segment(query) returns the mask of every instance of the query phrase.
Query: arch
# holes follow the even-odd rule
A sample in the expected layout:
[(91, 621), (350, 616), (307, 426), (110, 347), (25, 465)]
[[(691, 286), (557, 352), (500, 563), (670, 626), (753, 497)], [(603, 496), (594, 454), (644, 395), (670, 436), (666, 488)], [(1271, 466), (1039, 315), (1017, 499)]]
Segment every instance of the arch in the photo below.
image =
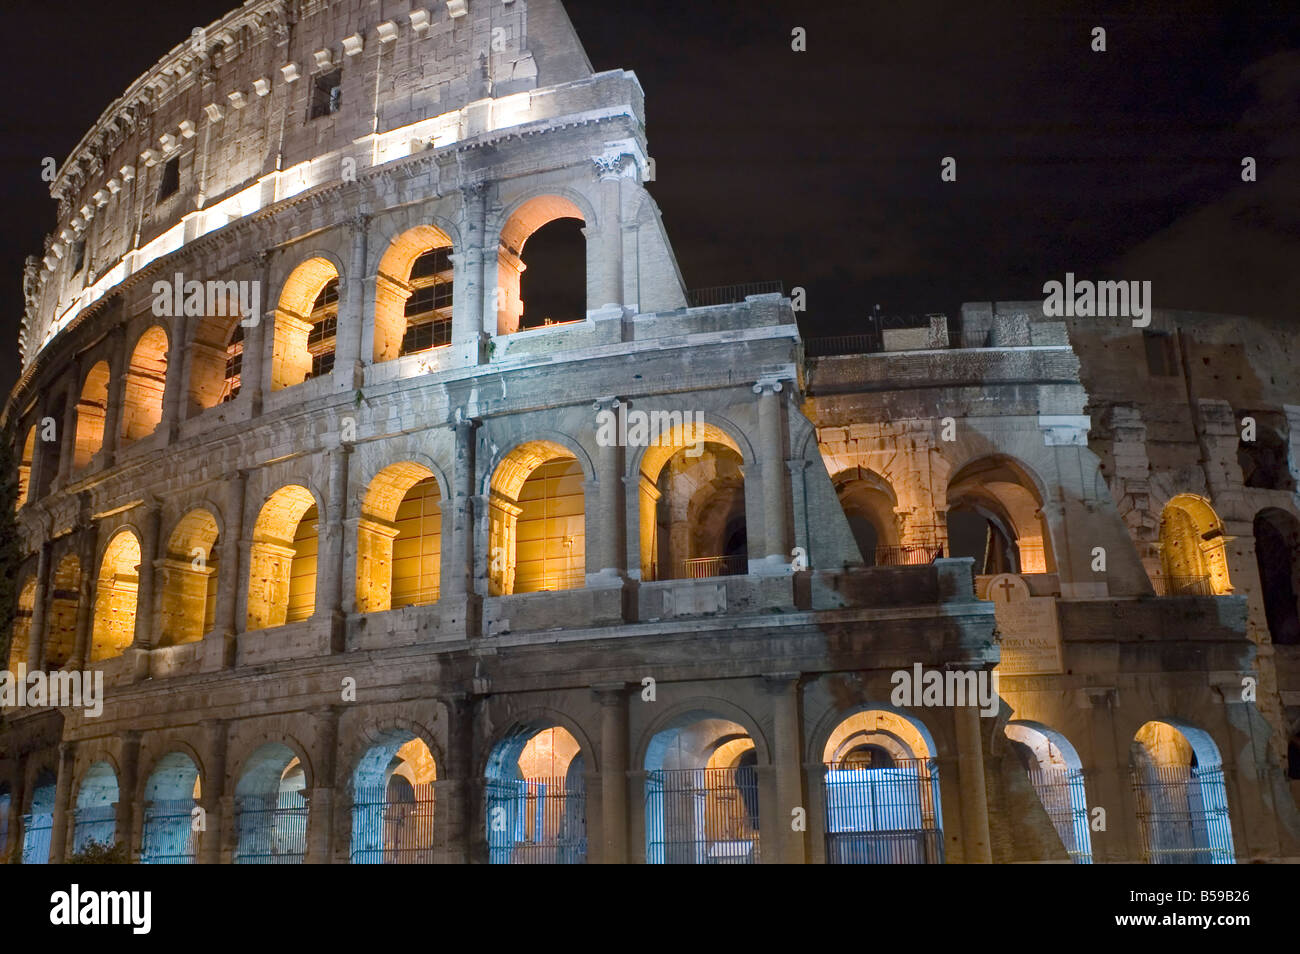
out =
[(517, 445), (499, 461), (491, 475), (489, 501), (489, 591), (493, 595), (582, 588), (585, 583), (585, 468), (566, 446), (551, 440), (536, 440)]
[(137, 611), (137, 597), (141, 552), (139, 540), (134, 531), (124, 527), (113, 535), (104, 551), (97, 580), (91, 645), (89, 659), (93, 662), (118, 656), (133, 643)]
[(909, 560), (913, 554), (904, 552), (900, 546), (900, 525), (897, 513), (897, 497), (890, 483), (878, 473), (862, 467), (854, 467), (839, 472), (831, 480), (865, 565), (891, 565)]
[(237, 309), (220, 309), (230, 313), (205, 316), (199, 321), (190, 346), (190, 358), (187, 417), (195, 416), (205, 410), (233, 400), (239, 393), (241, 381), (245, 327)]
[(897, 707), (866, 704), (843, 716), (828, 732), (822, 747), (827, 862), (834, 864), (937, 864), (943, 862), (943, 840), (938, 763), (933, 739), (923, 723)]
[(1163, 509), (1159, 529), (1159, 543), (1163, 576), (1156, 591), (1168, 595), (1221, 595), (1231, 593), (1232, 587), (1229, 573), (1224, 530), (1221, 520), (1208, 500), (1196, 494), (1184, 493), (1172, 497)]
[(1207, 731), (1176, 719), (1162, 719), (1146, 722), (1135, 734), (1129, 755), (1138, 806), (1138, 824), (1141, 836), (1142, 861), (1154, 864), (1232, 864), (1235, 860), (1223, 767), (1217, 745)]
[(32, 619), (35, 607), (36, 585), (35, 576), (31, 576), (19, 588), (14, 616), (12, 634), (9, 649), (7, 665), (9, 671), (16, 673), (19, 665), (27, 665), (32, 669), (30, 658), (32, 633), (31, 629)]
[(15, 508), (19, 509), (31, 500), (33, 494), (31, 483), (31, 475), (35, 454), (36, 426), (32, 425), (27, 430), (19, 455), (18, 482)]
[[(497, 334), (504, 335), (516, 332), (524, 326), (525, 306), (521, 293), (521, 277), (525, 269), (524, 251), (529, 239), (548, 224), (562, 220), (576, 219), (589, 229), (594, 223), (594, 218), (584, 198), (568, 191), (537, 195), (521, 200), (507, 212), (499, 233), (498, 260), (498, 317)], [(586, 301), (586, 281), (584, 277), (581, 281), (582, 301)], [(585, 310), (574, 318), (586, 318)]]
[(389, 465), (373, 477), (363, 497), (358, 525), (356, 589), (357, 612), (376, 612), (409, 605), (435, 604), (440, 594), (441, 548), (441, 491), (438, 479), (429, 467), (410, 460)]
[(11, 863), (10, 828), (10, 816), (12, 809), (12, 792), (8, 782), (0, 781), (0, 863)]
[(23, 864), (45, 864), (49, 862), (56, 796), (57, 777), (52, 770), (45, 768), (36, 773), (27, 798), (28, 805), (22, 821), (23, 839), (21, 858)]
[(410, 228), (393, 239), (379, 261), (375, 295), (373, 359), (376, 363), (450, 344), (451, 338), (454, 282), (451, 237), (440, 228), (425, 224)]
[(114, 844), (116, 832), (116, 809), (119, 798), (119, 788), (116, 772), (107, 761), (97, 761), (88, 767), (82, 778), (76, 798), (73, 846), (74, 853), (84, 852), (93, 845), (110, 847)]
[(1295, 491), (1295, 481), (1291, 470), (1289, 443), (1282, 434), (1272, 427), (1261, 422), (1256, 425), (1255, 440), (1247, 441), (1244, 432), (1238, 448), (1238, 462), (1241, 468), (1244, 487), (1291, 492)]
[(235, 792), (235, 824), (237, 840), (233, 861), (237, 864), (301, 864), (306, 854), (307, 802), (303, 794), (307, 786), (304, 764), (287, 744), (269, 741), (254, 750), (245, 761)]
[(140, 864), (194, 864), (198, 849), (199, 834), (193, 830), (194, 809), (201, 795), (200, 772), (193, 758), (185, 752), (172, 750), (156, 762), (145, 783), (143, 794), (143, 820), (140, 853)]
[(76, 632), (76, 621), (80, 599), (81, 575), (80, 563), (75, 553), (65, 553), (56, 564), (51, 583), (50, 604), (44, 650), (44, 668), (48, 670), (59, 669), (70, 661), (75, 648)]
[(200, 640), (214, 625), (218, 573), (216, 544), (219, 538), (218, 521), (208, 509), (197, 508), (187, 512), (177, 524), (168, 540), (165, 556), (159, 567), (159, 589), (161, 593), (160, 647), (183, 644)]
[(1063, 734), (1039, 723), (1022, 720), (1009, 722), (1004, 731), (1028, 775), (1037, 795), (1072, 860), (1080, 865), (1092, 863), (1086, 788), (1081, 760), (1073, 746)]
[(1044, 493), (1041, 482), (1033, 472), (1020, 461), (1005, 455), (991, 455), (971, 460), (958, 469), (949, 480), (946, 494), (949, 532), (949, 553), (953, 556), (975, 556), (977, 574), (1054, 572), (1056, 565), (1046, 521), (1042, 512)]
[(253, 530), (250, 552), (246, 630), (251, 631), (277, 626), (307, 618), (313, 613), (315, 604), (316, 554), (317, 537), (316, 524), (318, 509), (312, 492), (300, 485), (288, 485), (273, 492), (263, 504)]
[(88, 466), (94, 457), (103, 448), (110, 379), (109, 362), (102, 360), (93, 365), (85, 376), (77, 405), (74, 468), (79, 469)]
[(169, 362), (169, 344), (167, 331), (160, 325), (154, 325), (140, 335), (132, 352), (125, 375), (122, 401), (120, 439), (124, 447), (153, 433), (162, 420), (164, 395)]
[(1295, 645), (1300, 643), (1300, 576), (1300, 522), (1292, 514), (1277, 508), (1265, 508), (1256, 515), (1252, 524), (1261, 595), (1268, 629), (1272, 642), (1281, 645)]
[(327, 374), (333, 367), (334, 342), (337, 330), (338, 302), (341, 283), (339, 267), (327, 257), (317, 256), (301, 263), (289, 275), (282, 288), (274, 314), (271, 387), (274, 392), (300, 383), (310, 378)]
[(352, 824), (350, 857), (353, 864), (417, 864), (433, 862), (436, 857), (434, 821), (437, 765), (429, 744), (415, 732), (401, 728), (390, 728), (380, 732), (358, 762), (352, 778)]
[(513, 725), (492, 747), (485, 766), (487, 834), (490, 864), (580, 864), (586, 861), (586, 805), (585, 790), (586, 760), (581, 741), (565, 726), (543, 720)]

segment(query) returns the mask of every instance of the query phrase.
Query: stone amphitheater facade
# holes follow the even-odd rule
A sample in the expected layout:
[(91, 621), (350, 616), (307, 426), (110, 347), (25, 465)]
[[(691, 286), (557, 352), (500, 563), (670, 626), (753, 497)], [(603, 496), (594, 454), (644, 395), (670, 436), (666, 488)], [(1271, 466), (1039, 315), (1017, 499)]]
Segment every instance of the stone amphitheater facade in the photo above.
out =
[[(0, 841), (10, 862), (60, 860), (94, 840), (119, 841), (139, 861), (712, 862), (1280, 860), (1296, 856), (1297, 818), (1285, 754), (1300, 717), (1295, 601), (1299, 516), (1291, 451), (1300, 426), (1294, 335), (1240, 318), (1159, 312), (1148, 330), (1123, 321), (1048, 318), (1039, 303), (993, 303), (839, 342), (801, 338), (792, 297), (765, 285), (688, 295), (653, 198), (643, 90), (630, 71), (594, 72), (558, 0), (441, 0), (394, 13), (359, 0), (253, 0), (179, 45), (113, 103), (57, 172), (58, 228), (26, 271), (21, 376), (3, 411), (21, 461), (19, 602), (9, 668), (104, 674), (103, 708), (9, 706), (0, 727)], [(557, 324), (531, 322), (520, 289), (525, 242), (558, 219), (581, 219), (586, 248), (586, 313)], [(972, 678), (1000, 669), (997, 700), (897, 699), (900, 672)], [(985, 521), (984, 555), (955, 557), (948, 529), (959, 512)], [(996, 607), (1015, 588), (1020, 616)]]

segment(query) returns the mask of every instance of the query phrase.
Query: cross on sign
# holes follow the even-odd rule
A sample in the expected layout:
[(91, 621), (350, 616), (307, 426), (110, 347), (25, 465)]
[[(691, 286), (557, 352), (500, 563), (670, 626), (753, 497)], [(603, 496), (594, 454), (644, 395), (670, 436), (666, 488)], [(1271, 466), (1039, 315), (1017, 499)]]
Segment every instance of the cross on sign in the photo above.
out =
[(1015, 589), (1015, 586), (1010, 579), (1004, 579), (998, 586), (999, 589), (1003, 590), (1006, 596), (1006, 602), (1011, 602), (1010, 592)]

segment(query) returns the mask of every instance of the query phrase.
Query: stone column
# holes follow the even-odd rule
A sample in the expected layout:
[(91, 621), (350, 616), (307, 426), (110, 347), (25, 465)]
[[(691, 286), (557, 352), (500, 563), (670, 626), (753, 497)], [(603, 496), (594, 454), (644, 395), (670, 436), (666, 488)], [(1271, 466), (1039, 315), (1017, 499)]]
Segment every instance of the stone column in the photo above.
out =
[(66, 668), (73, 670), (83, 670), (90, 655), (90, 647), (93, 625), (93, 616), (98, 590), (99, 567), (95, 563), (97, 532), (94, 525), (82, 527), (79, 550), (80, 570), (79, 593), (76, 620), (75, 640), (72, 655)]
[(203, 864), (221, 864), (224, 827), (234, 827), (226, 820), (234, 817), (223, 811), (229, 800), (225, 797), (228, 738), (228, 725), (226, 721), (217, 719), (204, 722), (204, 727), (207, 755), (207, 772), (201, 778), (199, 804), (203, 810), (203, 825), (196, 860)]
[(344, 522), (347, 494), (348, 464), (350, 445), (341, 443), (329, 450), (329, 483), (324, 517), (319, 528), (320, 554), (316, 612), (330, 621), (332, 650), (336, 652), (344, 651), (345, 619), (342, 612), (344, 541)]
[(74, 364), (70, 372), (74, 377), (69, 389), (63, 412), (63, 420), (59, 425), (59, 456), (56, 475), (57, 486), (62, 487), (68, 483), (72, 474), (76, 451), (76, 427), (81, 384), (82, 367), (79, 362)]
[[(625, 450), (616, 439), (604, 443), (598, 448), (595, 465), (598, 494), (595, 510), (595, 533), (587, 532), (588, 547), (595, 543), (594, 552), (589, 555), (588, 566), (596, 569), (604, 576), (623, 577), (626, 573), (627, 537), (627, 512), (624, 480)], [(605, 397), (596, 402), (598, 417), (618, 414), (621, 401), (615, 397)]]
[(134, 829), (136, 815), (135, 801), (138, 779), (140, 732), (135, 730), (125, 730), (120, 735), (118, 791), (118, 801), (115, 807), (115, 840), (126, 846), (129, 860), (138, 861), (139, 847), (138, 833)]
[[(802, 773), (802, 734), (800, 722), (800, 689), (798, 672), (763, 675), (773, 711), (773, 766), (775, 774), (776, 817), (763, 827), (776, 833), (775, 845), (778, 861), (788, 864), (802, 864), (806, 862), (807, 801), (803, 796)], [(803, 831), (796, 830), (794, 826), (794, 809), (803, 809)]]
[[(590, 273), (588, 311), (600, 309), (621, 309), (624, 297), (623, 276), (623, 251), (621, 183), (624, 177), (624, 168), (631, 157), (620, 155), (616, 157), (605, 156), (593, 157), (599, 182), (600, 220), (596, 246), (588, 256)], [(590, 239), (590, 222), (588, 229), (583, 229)]]
[(187, 324), (186, 317), (183, 311), (172, 318), (168, 347), (167, 363), (160, 428), (166, 435), (169, 444), (177, 439), (181, 422), (183, 418), (182, 410), (186, 398), (184, 385), (189, 379), (188, 361), (186, 360), (189, 350), (186, 346)]
[(473, 585), (475, 557), (475, 522), (474, 485), (476, 466), (476, 431), (479, 424), (478, 420), (466, 420), (455, 423), (456, 447), (452, 478), (451, 497), (440, 505), (443, 518), (443, 538), (449, 544), (442, 558), (441, 571), (442, 602), (447, 601), (454, 611), (464, 611), (467, 636), (478, 636), (476, 608), (479, 600)]
[(247, 471), (240, 471), (227, 480), (223, 512), (224, 522), (220, 539), (220, 559), (218, 567), (218, 590), (214, 615), (214, 629), (205, 638), (208, 644), (204, 648), (204, 672), (232, 666), (235, 661), (238, 633), (243, 629), (237, 617), (238, 594), (247, 577), (247, 567), (240, 564), (244, 501), (247, 482)]
[(787, 471), (784, 454), (782, 400), (779, 395), (783, 388), (782, 382), (775, 380), (765, 380), (754, 384), (753, 391), (759, 395), (759, 449), (763, 507), (762, 523), (763, 555), (770, 562), (784, 564), (788, 561), (790, 546), (787, 526), (788, 496), (786, 485)]
[[(269, 388), (268, 370), (272, 363), (266, 360), (266, 353), (274, 334), (268, 334), (268, 325), (274, 321), (275, 311), (272, 302), (263, 300), (260, 304), (260, 311), (250, 325), (245, 325), (245, 342), (242, 361), (240, 400), (247, 394), (253, 416), (261, 415), (264, 390)], [(259, 279), (264, 296), (270, 287), (271, 267), (271, 253), (262, 251), (252, 259), (255, 271), (259, 272)]]
[(953, 711), (957, 743), (962, 808), (963, 852), (966, 863), (992, 863), (981, 726), (978, 706), (959, 706)]
[(103, 442), (101, 450), (103, 467), (107, 468), (113, 464), (120, 439), (122, 405), (125, 399), (125, 381), (128, 371), (129, 355), (127, 354), (124, 328), (120, 325), (115, 327), (111, 333), (112, 341), (112, 355), (110, 361), (110, 377), (104, 427)]
[(447, 794), (446, 811), (437, 816), (435, 822), (445, 833), (445, 838), (439, 840), (446, 844), (447, 860), (462, 863), (476, 863), (486, 860), (486, 838), (483, 819), (478, 810), (484, 790), (482, 779), (477, 777), (474, 767), (474, 741), (477, 700), (468, 694), (456, 694), (444, 700), (448, 715), (448, 750), (444, 790)]
[(43, 668), (44, 658), (46, 620), (51, 568), (51, 542), (47, 540), (41, 543), (38, 553), (38, 561), (33, 610), (30, 622), (28, 641), (27, 663), (29, 671)]
[(628, 860), (628, 733), (627, 686), (622, 683), (592, 686), (601, 706), (601, 817), (603, 848), (603, 864), (625, 864)]
[(76, 744), (69, 741), (60, 743), (56, 786), (55, 803), (53, 812), (49, 863), (60, 864), (66, 860), (66, 851), (70, 824), (76, 820), (70, 818), (70, 803), (75, 765)]
[(331, 862), (333, 847), (336, 750), (338, 742), (338, 725), (340, 714), (337, 708), (330, 706), (316, 713), (316, 739), (315, 768), (309, 806), (308, 839), (304, 861), (309, 864), (325, 864)]
[(486, 249), (486, 183), (468, 184), (462, 188), (462, 250), (453, 256), (453, 263), (456, 268), (453, 304), (453, 343), (461, 361), (468, 364), (477, 364), (485, 359), (483, 340), (496, 331), (495, 296), (491, 293), (497, 281), (487, 279), (488, 265), (495, 266)]
[(352, 391), (362, 386), (364, 360), (370, 360), (368, 355), (363, 360), (362, 347), (366, 316), (365, 274), (368, 251), (368, 230), (370, 216), (358, 213), (347, 224), (350, 240), (349, 271), (346, 288), (346, 298), (339, 313), (335, 361), (333, 374), (335, 391)]
[[(155, 629), (155, 595), (154, 591), (155, 563), (159, 556), (158, 551), (161, 520), (161, 507), (156, 499), (148, 498), (145, 504), (145, 510), (141, 523), (141, 561), (138, 571), (138, 583), (133, 648), (137, 650), (148, 651), (153, 649), (157, 641)], [(147, 676), (147, 665), (142, 676)]]

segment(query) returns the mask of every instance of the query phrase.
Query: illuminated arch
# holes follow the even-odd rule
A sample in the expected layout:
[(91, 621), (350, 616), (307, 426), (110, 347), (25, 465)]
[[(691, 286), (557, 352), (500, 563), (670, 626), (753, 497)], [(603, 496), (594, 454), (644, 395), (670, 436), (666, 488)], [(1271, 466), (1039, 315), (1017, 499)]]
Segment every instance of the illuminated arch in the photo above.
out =
[(340, 271), (329, 259), (319, 256), (310, 259), (297, 266), (284, 283), (274, 314), (271, 386), (274, 392), (301, 383), (316, 373), (322, 373), (323, 357), (329, 354), (331, 367), (340, 283)]
[(197, 641), (213, 627), (218, 575), (216, 543), (219, 535), (217, 519), (208, 510), (200, 508), (188, 512), (177, 524), (168, 541), (165, 556), (159, 569), (159, 589), (161, 593), (160, 647)]
[(199, 322), (190, 345), (190, 359), (187, 416), (194, 416), (207, 409), (232, 400), (238, 393), (243, 360), (244, 327), (238, 314), (205, 316)]
[(27, 810), (23, 819), (23, 838), (21, 860), (23, 865), (48, 864), (50, 854), (54, 812), (57, 798), (57, 775), (47, 767), (37, 774), (27, 796)]
[(1091, 864), (1092, 858), (1086, 788), (1081, 760), (1073, 746), (1062, 733), (1035, 722), (1019, 720), (1008, 723), (1005, 733), (1028, 775), (1038, 797), (1053, 824), (1068, 854), (1075, 863)]
[[(1042, 509), (1043, 497), (1039, 481), (1027, 467), (1010, 457), (996, 455), (976, 459), (965, 464), (950, 479), (947, 490), (950, 556), (975, 555), (977, 574), (1006, 572), (1027, 573), (1055, 572), (1056, 563)], [(977, 518), (982, 519), (985, 542), (982, 554), (978, 554), (979, 544), (968, 552), (962, 552), (963, 529), (979, 529)], [(961, 521), (969, 515), (971, 528), (963, 528)]]
[(382, 732), (360, 760), (352, 778), (352, 824), (350, 857), (353, 864), (417, 864), (434, 862), (436, 856), (434, 820), (437, 765), (428, 743), (407, 729), (391, 728)]
[(1207, 498), (1184, 492), (1171, 498), (1162, 511), (1159, 533), (1164, 592), (1169, 594), (1220, 595), (1233, 592), (1228, 567), (1224, 527)]
[(19, 664), (26, 664), (31, 668), (39, 668), (39, 663), (34, 667), (29, 657), (31, 649), (32, 631), (32, 618), (35, 606), (36, 580), (34, 576), (28, 578), (19, 590), (13, 623), (12, 635), (8, 655), (8, 670), (15, 673)]
[[(498, 251), (498, 335), (512, 334), (521, 328), (526, 307), (521, 297), (520, 282), (524, 269), (523, 254), (526, 243), (541, 228), (559, 220), (575, 219), (587, 226), (592, 224), (575, 196), (550, 194), (532, 197), (522, 202), (509, 213), (501, 229)], [(572, 317), (585, 319), (585, 308), (583, 313)]]
[(18, 484), (16, 498), (16, 509), (20, 508), (34, 496), (31, 485), (31, 476), (35, 453), (36, 426), (28, 427), (20, 452), (18, 474)]
[(116, 827), (116, 808), (119, 797), (119, 789), (117, 777), (112, 766), (102, 760), (91, 765), (83, 776), (76, 799), (73, 847), (75, 853), (83, 852), (93, 845), (111, 846), (115, 843)]
[(264, 504), (253, 529), (250, 551), (246, 630), (253, 631), (306, 619), (314, 612), (317, 545), (317, 511), (315, 498), (308, 489), (299, 485), (290, 485), (275, 491)]
[(307, 803), (303, 794), (307, 786), (307, 777), (303, 764), (293, 750), (283, 743), (274, 742), (261, 745), (247, 759), (235, 791), (235, 814), (236, 846), (233, 859), (235, 864), (302, 863), (306, 853)]
[(140, 864), (190, 864), (195, 862), (200, 835), (193, 830), (194, 809), (201, 795), (200, 772), (193, 759), (185, 752), (173, 751), (163, 756), (153, 767), (143, 790), (143, 820), (140, 853)]
[(103, 446), (110, 377), (110, 370), (107, 362), (101, 360), (91, 367), (85, 378), (77, 405), (74, 467), (78, 469), (86, 467)]
[(1158, 863), (1233, 864), (1235, 859), (1223, 767), (1219, 750), (1208, 732), (1176, 719), (1150, 720), (1136, 731), (1130, 750), (1130, 761), (1138, 805), (1138, 820), (1144, 863)]
[(118, 656), (133, 643), (137, 609), (137, 597), (141, 551), (139, 541), (135, 533), (128, 529), (121, 529), (111, 538), (102, 557), (97, 581), (91, 646), (89, 660), (93, 662)]
[(853, 467), (836, 474), (832, 481), (865, 565), (886, 565), (896, 562), (900, 540), (899, 520), (896, 513), (897, 497), (891, 485), (884, 477), (866, 468)]
[(585, 582), (585, 509), (583, 468), (568, 448), (552, 440), (537, 440), (518, 445), (497, 464), (490, 482), (489, 523), (489, 587), (492, 595), (581, 588)]
[(442, 230), (431, 225), (421, 225), (407, 230), (393, 240), (379, 262), (376, 289), (373, 360), (377, 363), (394, 359), (402, 355), (450, 344), (451, 316), (453, 293), (452, 239)]
[(542, 721), (512, 726), (490, 751), (485, 771), (487, 807), (486, 818), (490, 864), (578, 864), (586, 862), (586, 810), (585, 787), (586, 760), (580, 742), (566, 727)]
[(427, 466), (409, 461), (390, 465), (373, 478), (363, 499), (361, 518), (358, 523), (356, 603), (357, 612), (373, 612), (411, 605), (425, 605), (438, 601), (440, 587), (441, 526), (440, 491), (436, 477)]
[(167, 332), (161, 325), (154, 325), (141, 335), (132, 352), (126, 373), (123, 394), (120, 435), (123, 446), (148, 436), (155, 431), (162, 419), (164, 394), (168, 369), (169, 345)]

